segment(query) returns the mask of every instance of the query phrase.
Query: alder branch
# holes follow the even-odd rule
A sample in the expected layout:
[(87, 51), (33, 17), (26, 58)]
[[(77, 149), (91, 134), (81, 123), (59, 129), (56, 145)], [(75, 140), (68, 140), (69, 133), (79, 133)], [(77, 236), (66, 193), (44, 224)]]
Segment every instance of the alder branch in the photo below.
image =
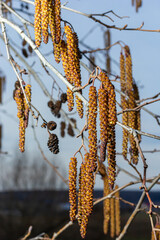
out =
[[(119, 240), (123, 238), (123, 237), (126, 233), (128, 229), (128, 228), (133, 220), (137, 214), (145, 197), (146, 194), (144, 190), (137, 204), (135, 209), (131, 215), (130, 216), (121, 233), (120, 234), (116, 239), (117, 240)], [(152, 189), (152, 188), (160, 178), (160, 174), (156, 177), (155, 178), (151, 184), (148, 189), (148, 191)]]

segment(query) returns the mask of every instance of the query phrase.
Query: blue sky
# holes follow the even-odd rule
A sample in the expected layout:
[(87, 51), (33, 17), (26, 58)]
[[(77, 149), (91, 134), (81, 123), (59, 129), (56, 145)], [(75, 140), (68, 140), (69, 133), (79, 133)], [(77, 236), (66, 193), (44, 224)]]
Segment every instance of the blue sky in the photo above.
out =
[[(112, 43), (122, 39), (130, 48), (132, 56), (133, 66), (133, 75), (140, 88), (140, 97), (144, 98), (152, 96), (159, 92), (160, 86), (159, 60), (160, 40), (160, 33), (151, 33), (132, 31), (120, 31), (111, 29), (111, 39)], [(108, 18), (101, 19), (108, 24), (114, 24), (121, 27), (128, 23), (128, 27), (139, 27), (144, 20), (144, 29), (160, 29), (160, 18), (159, 14), (160, 4), (159, 0), (151, 1), (147, 0), (143, 1), (143, 5), (136, 14), (135, 7), (131, 7), (131, 1), (125, 0), (121, 1), (115, 0), (110, 1), (104, 0), (97, 1), (93, 0), (69, 0), (67, 6), (86, 13), (101, 13), (112, 10), (117, 14), (121, 16), (129, 16), (129, 18), (120, 19), (110, 14), (109, 16), (113, 18), (116, 22), (112, 23)], [(9, 118), (1, 112), (0, 120), (3, 125), (3, 151), (8, 151), (12, 155), (1, 159), (4, 165), (4, 169), (7, 175), (7, 168), (13, 164), (12, 159), (16, 147), (18, 150), (18, 123), (12, 118), (16, 118), (17, 111), (15, 102), (12, 99), (12, 93), (16, 79), (11, 66), (7, 63), (5, 50), (2, 40), (0, 40), (1, 44), (0, 50), (5, 57), (1, 57), (1, 68), (7, 77), (6, 88), (3, 97), (4, 104), (0, 107), (0, 111), (5, 110), (14, 117)], [(104, 27), (99, 26), (91, 20), (83, 16), (70, 12), (66, 10), (62, 10), (62, 19), (69, 21), (73, 26), (79, 37), (79, 40), (83, 39), (87, 32), (95, 26), (95, 30), (85, 39), (85, 43), (94, 49), (100, 47), (104, 47), (103, 32), (104, 34)], [(37, 132), (39, 140), (44, 151), (48, 158), (61, 169), (65, 169), (67, 178), (69, 159), (77, 150), (80, 145), (80, 140), (69, 137), (60, 140), (60, 152), (58, 156), (53, 155), (48, 150), (46, 144), (48, 136), (47, 132), (39, 126), (42, 124), (41, 119), (38, 124)], [(60, 120), (55, 119), (48, 109), (47, 104), (48, 98), (44, 94), (31, 76), (32, 92), (33, 92), (32, 103), (38, 108), (47, 121), (52, 120), (56, 120), (58, 126), (56, 132), (59, 136)], [(32, 129), (28, 128), (26, 134), (26, 149), (29, 153), (30, 158), (36, 155), (39, 162), (43, 161), (33, 137)], [(159, 135), (159, 127), (154, 119), (142, 110), (142, 130), (148, 132)], [(146, 154), (147, 162), (149, 166), (147, 177), (154, 176), (160, 172), (156, 170), (160, 168), (159, 157), (159, 153), (153, 154)], [(52, 83), (52, 79), (47, 76), (36, 58), (33, 56), (27, 61), (31, 64), (35, 61), (34, 68), (37, 73), (46, 86), (49, 91), (51, 91)], [(159, 149), (159, 141), (142, 137), (142, 150)], [(110, 56), (119, 63), (120, 47), (115, 45), (110, 51)], [(117, 152), (121, 151), (121, 145), (122, 139), (121, 132), (121, 128), (117, 125)], [(134, 173), (133, 171), (121, 157), (117, 156), (118, 165)], [(121, 172), (117, 180), (119, 185), (125, 184), (130, 179), (123, 174)], [(155, 113), (159, 114), (160, 103), (158, 102), (146, 107)], [(13, 30), (7, 28), (8, 35), (13, 36), (17, 44), (21, 45), (20, 37), (15, 34)], [(63, 72), (61, 64), (57, 65), (52, 56), (47, 58), (59, 71)], [(46, 46), (39, 47), (41, 52), (48, 52), (52, 50), (51, 42)], [(97, 64), (104, 68), (105, 59), (103, 55), (99, 54)], [(88, 79), (88, 73), (82, 68), (82, 80), (85, 84)], [(111, 68), (114, 73), (119, 74), (119, 68), (112, 62)], [(102, 187), (102, 183), (98, 176), (96, 183), (96, 188)], [(65, 92), (66, 87), (60, 81), (57, 77), (53, 75)], [(79, 120), (77, 117), (79, 128), (83, 128), (84, 120)], [(137, 168), (142, 172), (141, 160)], [(58, 97), (56, 91), (54, 91), (54, 98)], [(81, 60), (88, 64), (85, 58)], [(29, 82), (28, 76), (24, 79)], [(85, 49), (80, 45), (81, 50)], [(66, 105), (63, 109), (67, 110)], [(116, 84), (117, 89), (120, 86)], [(87, 93), (86, 89), (83, 94)], [(30, 33), (33, 33), (32, 28)], [(81, 162), (80, 157), (78, 162)], [(16, 58), (17, 62), (20, 61)], [(19, 64), (23, 67), (23, 64)]]

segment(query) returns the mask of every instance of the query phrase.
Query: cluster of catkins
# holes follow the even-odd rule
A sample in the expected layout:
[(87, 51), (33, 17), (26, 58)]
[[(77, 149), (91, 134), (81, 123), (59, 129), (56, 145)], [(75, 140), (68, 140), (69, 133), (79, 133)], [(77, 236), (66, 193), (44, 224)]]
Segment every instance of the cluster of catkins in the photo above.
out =
[(52, 134), (49, 132), (55, 130), (57, 126), (56, 122), (52, 121), (49, 121), (47, 124), (47, 129), (49, 134), (49, 138), (47, 144), (48, 148), (52, 153), (57, 154), (59, 153), (59, 142), (58, 138), (56, 134)]
[[(74, 157), (70, 159), (69, 170), (69, 192), (70, 212), (70, 217), (71, 221), (74, 221), (77, 217), (79, 226), (80, 226), (80, 231), (82, 238), (84, 238), (86, 234), (89, 216), (91, 215), (93, 208), (93, 197), (94, 177), (93, 172), (90, 171), (89, 154), (90, 153), (86, 153), (84, 157), (84, 160), (80, 167), (79, 180), (78, 200), (78, 204), (77, 201), (76, 187), (77, 173), (77, 159), (78, 158)], [(77, 216), (76, 215), (77, 212)]]
[(138, 10), (142, 5), (142, 0), (132, 0), (132, 6), (135, 6), (136, 10), (137, 13), (138, 11)]
[[(132, 61), (129, 47), (125, 45), (124, 50), (125, 56), (121, 51), (120, 58), (120, 72), (121, 92), (125, 94), (121, 96), (121, 102), (122, 110), (132, 109), (136, 107), (136, 100), (139, 100), (139, 94), (137, 85), (133, 82), (132, 71)], [(133, 134), (131, 134), (125, 129), (123, 129), (123, 136), (122, 151), (124, 158), (127, 158), (128, 140), (130, 141), (130, 149), (131, 159), (134, 164), (138, 164), (138, 151), (135, 140)], [(125, 125), (130, 127), (134, 129), (140, 130), (141, 128), (140, 115), (140, 111), (130, 111), (128, 112), (123, 112), (122, 117), (122, 123)], [(140, 139), (141, 141), (140, 135), (138, 137), (140, 142)]]
[[(25, 97), (21, 88), (19, 81), (16, 81), (15, 84), (15, 88), (13, 92), (13, 97), (16, 102), (18, 111), (17, 116), (19, 119), (19, 148), (21, 152), (24, 152), (25, 148), (25, 129), (26, 129), (28, 125), (29, 116), (30, 106), (27, 104), (31, 102), (31, 85), (28, 84), (24, 86), (24, 91), (26, 95), (26, 97), (25, 99)], [(27, 98), (28, 102), (28, 103), (27, 103), (26, 99)]]
[(62, 93), (60, 97), (60, 100), (58, 100), (54, 103), (51, 99), (48, 103), (48, 106), (51, 110), (52, 113), (55, 117), (60, 118), (61, 114), (60, 116), (60, 112), (62, 104), (66, 102), (67, 101), (67, 97), (66, 93)]
[[(48, 29), (48, 25), (50, 28), (51, 35), (54, 48), (54, 56), (57, 63), (62, 59), (63, 68), (64, 68), (65, 75), (69, 83), (76, 87), (81, 87), (80, 59), (80, 53), (78, 45), (78, 39), (77, 34), (73, 31), (71, 27), (67, 25), (64, 28), (64, 33), (66, 34), (61, 34), (61, 16), (60, 18), (61, 10), (61, 4), (60, 0), (35, 0), (35, 19), (34, 23), (35, 35), (35, 43), (38, 48), (41, 43), (41, 36), (42, 34), (44, 43), (47, 43), (49, 34)], [(74, 105), (74, 96), (72, 90), (69, 88), (67, 88), (67, 92), (68, 110), (72, 112)], [(83, 116), (83, 104), (80, 98), (76, 97), (77, 111), (81, 119)], [(66, 40), (62, 39), (66, 36)]]
[[(104, 234), (108, 234), (109, 224), (110, 222), (110, 235), (113, 239), (115, 236), (119, 236), (121, 229), (120, 210), (120, 204), (119, 195), (119, 191), (117, 191), (112, 198), (108, 198), (103, 201), (103, 217), (104, 215), (103, 228)], [(108, 176), (106, 172), (106, 169), (103, 163), (100, 162), (99, 165), (99, 169), (98, 167), (99, 172), (102, 177), (104, 184), (104, 191), (103, 193), (104, 197), (111, 193), (112, 192), (110, 189), (108, 180)], [(116, 184), (115, 189), (115, 190), (119, 188), (118, 187)]]
[(98, 105), (97, 100), (99, 101), (100, 132), (100, 138), (101, 142), (100, 151), (100, 162), (104, 161), (106, 157), (106, 150), (107, 148), (108, 164), (108, 184), (109, 188), (113, 189), (114, 185), (115, 177), (116, 173), (115, 148), (115, 126), (117, 118), (116, 117), (116, 101), (114, 87), (106, 74), (102, 72), (97, 76), (101, 81), (101, 86), (97, 94), (96, 88), (94, 85), (90, 86), (89, 93), (88, 118), (88, 132), (89, 148), (89, 152), (85, 154), (84, 159), (81, 165), (80, 169), (79, 180), (78, 203), (78, 207), (77, 208), (76, 196), (77, 160), (75, 157), (71, 159), (69, 166), (69, 191), (70, 213), (70, 219), (73, 221), (76, 217), (76, 211), (78, 215), (77, 216), (78, 222), (80, 226), (80, 232), (82, 237), (85, 238), (88, 222), (88, 218), (92, 212), (93, 204), (94, 172), (96, 171), (98, 162), (97, 155), (97, 115), (97, 109)]

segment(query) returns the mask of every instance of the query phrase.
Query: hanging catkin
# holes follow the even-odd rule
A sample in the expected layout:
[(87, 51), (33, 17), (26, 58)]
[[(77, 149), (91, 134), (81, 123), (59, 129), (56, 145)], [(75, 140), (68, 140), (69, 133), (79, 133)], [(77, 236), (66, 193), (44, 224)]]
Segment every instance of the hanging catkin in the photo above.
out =
[(106, 90), (104, 88), (100, 88), (98, 91), (99, 110), (100, 130), (100, 138), (101, 142), (100, 151), (100, 159), (102, 162), (105, 161), (106, 156), (107, 136), (108, 138), (108, 98)]
[[(108, 198), (103, 201), (103, 229), (105, 235), (106, 233), (107, 235), (108, 231), (110, 216), (110, 198)], [(104, 197), (107, 196), (110, 192), (109, 184), (108, 182), (108, 178), (104, 164), (100, 162), (99, 165), (99, 172), (102, 177), (104, 185), (103, 195)]]
[[(138, 111), (136, 111), (136, 118), (135, 129), (139, 130), (140, 132), (141, 130), (141, 115), (140, 110)], [(133, 84), (134, 96), (135, 100), (139, 100), (140, 99), (139, 94), (139, 92), (138, 87), (136, 83)], [(138, 138), (140, 142), (141, 140), (141, 135), (138, 135)]]
[(115, 126), (111, 126), (109, 129), (108, 140), (107, 148), (108, 158), (108, 178), (109, 184), (111, 188), (112, 189), (113, 189), (116, 176), (116, 156), (115, 143), (116, 145), (115, 138)]
[[(125, 46), (125, 54), (126, 60), (125, 58), (126, 72), (126, 78), (127, 94), (129, 98), (128, 99), (128, 108), (131, 109), (136, 107), (135, 102), (133, 88), (132, 68), (132, 61), (129, 47), (127, 46)], [(136, 165), (138, 162), (138, 153), (135, 140), (133, 134), (129, 134), (129, 138), (131, 147), (131, 159)], [(135, 129), (136, 121), (136, 115), (135, 111), (132, 111), (128, 112), (128, 126), (134, 129)]]
[(21, 93), (21, 89), (19, 88), (17, 89), (16, 89), (15, 93), (14, 98), (17, 104), (17, 108), (18, 112), (17, 111), (17, 116), (19, 119), (19, 148), (21, 152), (24, 152), (25, 148), (24, 150), (25, 142), (25, 132), (24, 115), (24, 110), (25, 110), (23, 98), (23, 94)]
[(88, 130), (89, 148), (89, 159), (90, 169), (91, 171), (95, 171), (97, 164), (97, 132), (96, 128), (97, 108), (97, 94), (96, 87), (94, 86), (90, 86), (89, 93), (89, 106), (88, 125)]
[[(121, 91), (122, 93), (126, 94), (126, 87), (125, 70), (125, 63), (124, 56), (121, 51), (120, 58), (120, 75)], [(122, 149), (122, 153), (124, 158), (127, 158), (128, 141), (128, 132), (127, 130), (123, 128), (123, 136)], [(121, 105), (123, 110), (127, 109), (128, 107), (128, 101), (126, 97), (121, 94)], [(128, 125), (128, 112), (124, 112), (122, 115), (122, 124), (126, 125), (127, 127)]]
[(70, 220), (73, 221), (75, 220), (76, 216), (76, 210), (77, 206), (76, 201), (76, 186), (77, 170), (77, 159), (74, 157), (70, 159), (69, 168), (69, 195), (70, 211)]
[[(121, 230), (121, 226), (120, 213), (120, 201), (119, 196), (120, 198), (119, 192), (118, 190), (115, 194), (115, 213), (116, 219), (115, 217), (116, 227), (116, 236), (119, 236)], [(118, 188), (117, 184), (115, 187), (115, 190), (119, 189)]]
[(61, 37), (61, 1), (59, 0), (54, 0), (54, 4), (55, 18), (55, 43), (58, 44), (59, 44)]
[(35, 39), (35, 43), (37, 47), (39, 47), (41, 43), (41, 0), (35, 0), (35, 16), (34, 23)]
[(54, 6), (52, 2), (52, 0), (48, 0), (48, 13), (49, 23), (50, 31), (52, 39), (53, 44), (54, 43), (55, 35), (55, 15)]
[[(24, 125), (26, 129), (28, 125), (29, 116), (29, 112), (30, 108), (27, 102), (26, 101), (25, 97), (24, 99), (24, 109), (25, 107), (24, 114)], [(25, 87), (24, 91), (25, 91), (26, 96), (29, 103), (31, 102), (31, 85), (27, 84)]]
[[(61, 55), (63, 67), (65, 74), (66, 77), (69, 82), (71, 83), (70, 76), (68, 61), (67, 46), (67, 45), (64, 40), (62, 40), (61, 45)], [(73, 110), (74, 104), (74, 96), (72, 91), (68, 88), (67, 89), (67, 96), (68, 110), (71, 111)]]
[(48, 34), (49, 36), (48, 31), (48, 25), (49, 21), (48, 14), (48, 0), (41, 0), (41, 19), (42, 31), (43, 41), (46, 45), (48, 42)]
[(111, 238), (114, 238), (115, 236), (115, 200), (114, 195), (110, 200), (110, 234)]
[[(67, 42), (67, 49), (68, 59), (68, 63), (70, 74), (70, 83), (76, 87), (80, 87), (81, 85), (81, 78), (80, 69), (78, 51), (79, 53), (78, 46), (78, 39), (76, 34), (72, 32), (72, 30), (70, 26), (65, 26), (64, 28), (65, 30)], [(80, 117), (82, 118), (83, 116), (83, 105), (81, 99), (80, 99), (77, 97), (76, 96), (77, 111)]]

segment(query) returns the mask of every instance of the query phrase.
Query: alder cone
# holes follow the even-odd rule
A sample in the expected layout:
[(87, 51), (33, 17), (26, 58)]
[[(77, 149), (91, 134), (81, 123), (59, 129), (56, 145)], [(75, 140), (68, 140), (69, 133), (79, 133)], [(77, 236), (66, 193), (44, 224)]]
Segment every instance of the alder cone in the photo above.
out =
[(52, 121), (49, 121), (47, 124), (47, 129), (51, 131), (55, 130), (57, 126), (56, 122)]
[(62, 93), (60, 97), (62, 103), (66, 103), (67, 99), (67, 94), (66, 93)]
[(49, 150), (55, 154), (58, 154), (59, 152), (59, 144), (58, 146), (59, 142), (58, 138), (56, 134), (50, 134), (49, 137), (47, 145), (48, 145)]

